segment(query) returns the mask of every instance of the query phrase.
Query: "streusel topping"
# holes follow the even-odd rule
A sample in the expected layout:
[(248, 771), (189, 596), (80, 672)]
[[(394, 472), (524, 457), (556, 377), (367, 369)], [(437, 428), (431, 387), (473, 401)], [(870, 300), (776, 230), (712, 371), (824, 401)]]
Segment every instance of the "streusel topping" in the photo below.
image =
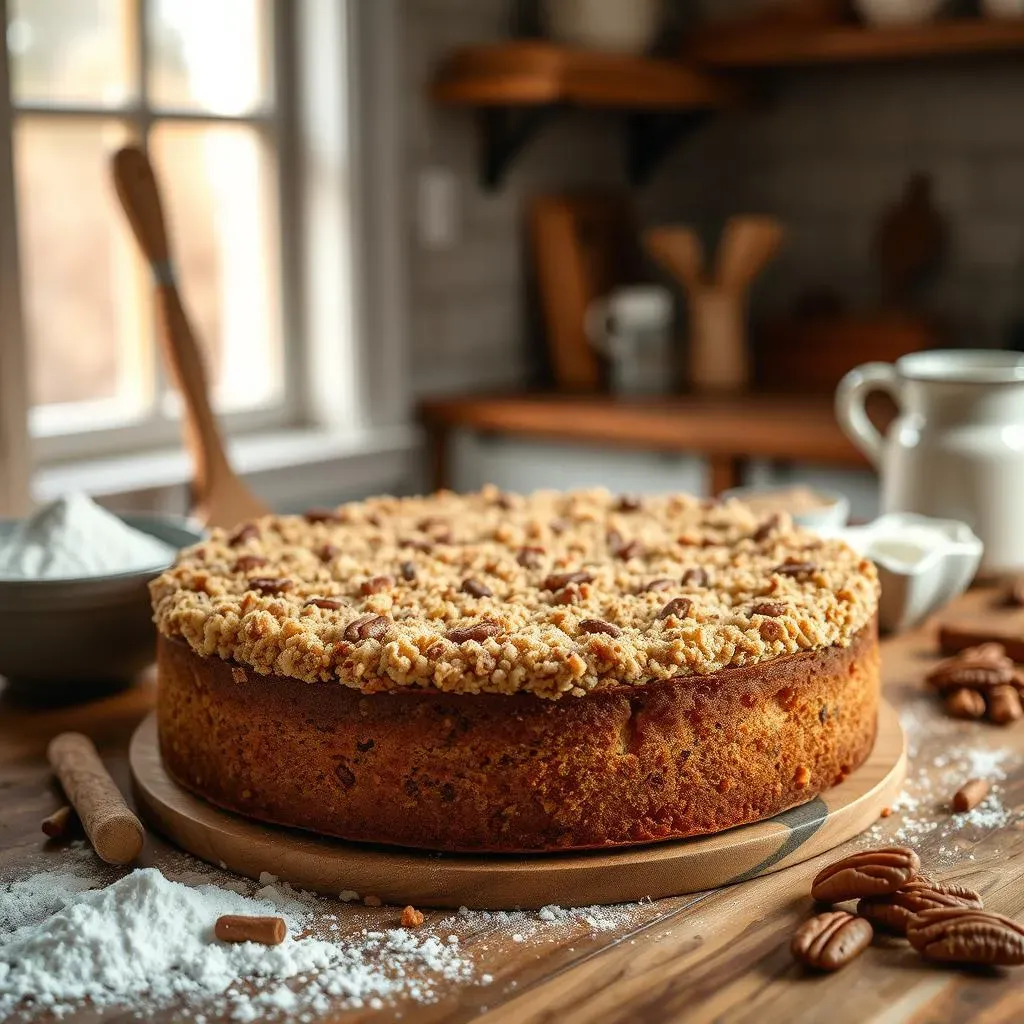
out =
[(175, 565), (151, 584), (157, 627), (164, 636), (183, 639), (197, 654), (227, 659), (265, 674), (279, 674), (311, 682), (337, 682), (367, 693), (410, 686), (456, 692), (531, 692), (543, 697), (580, 696), (597, 687), (697, 675), (850, 642), (875, 614), (878, 588), (874, 566), (840, 541), (822, 539), (779, 515), (760, 517), (739, 502), (714, 503), (682, 495), (636, 498), (597, 491), (512, 495), (490, 488), (469, 496), (443, 492), (423, 499), (382, 497), (298, 516), (269, 516), (223, 531), (182, 552)]

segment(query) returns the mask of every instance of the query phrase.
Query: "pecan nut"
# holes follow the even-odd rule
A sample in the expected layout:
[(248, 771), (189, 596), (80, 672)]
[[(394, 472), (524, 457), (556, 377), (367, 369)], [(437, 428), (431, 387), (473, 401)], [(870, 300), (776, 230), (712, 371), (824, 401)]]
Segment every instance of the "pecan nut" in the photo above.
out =
[(260, 568), (268, 564), (268, 559), (264, 557), (256, 555), (243, 555), (236, 560), (233, 567), (233, 571), (241, 573), (247, 573), (253, 569)]
[(545, 549), (537, 546), (524, 546), (518, 552), (516, 558), (518, 564), (525, 568), (533, 569), (540, 568), (543, 563), (543, 558), (545, 554)]
[(997, 643), (984, 643), (967, 649), (939, 663), (926, 677), (928, 684), (941, 691), (963, 687), (987, 689), (1011, 683), (1014, 675), (1014, 663), (1007, 655), (1002, 645)]
[(307, 510), (304, 514), (305, 520), (310, 523), (333, 523), (340, 522), (340, 516), (336, 510), (324, 507), (315, 507)]
[(293, 585), (292, 579), (284, 578), (258, 577), (251, 577), (246, 581), (249, 589), (258, 591), (260, 593), (268, 596), (283, 593), (291, 589)]
[(579, 628), (582, 632), (590, 634), (603, 634), (614, 638), (622, 636), (622, 630), (617, 626), (604, 620), (594, 619), (584, 619), (579, 624)]
[(987, 712), (989, 720), (995, 724), (1002, 725), (1007, 725), (1021, 718), (1024, 712), (1020, 696), (1013, 685), (999, 685), (990, 690), (987, 696)]
[(771, 572), (778, 575), (788, 576), (796, 578), (810, 575), (818, 570), (818, 566), (813, 562), (788, 559), (787, 561), (773, 568)]
[(672, 589), (675, 585), (671, 579), (665, 578), (659, 578), (651, 581), (642, 588), (642, 592), (661, 592)]
[(784, 615), (787, 609), (784, 602), (772, 601), (760, 602), (752, 606), (751, 613), (768, 617), (778, 617)]
[(1010, 966), (1024, 964), (1024, 926), (1007, 917), (972, 907), (944, 907), (925, 910), (915, 916), (907, 928), (907, 937), (913, 947), (927, 959), (934, 961), (995, 966)]
[(804, 923), (795, 933), (791, 942), (791, 951), (794, 959), (807, 966), (821, 971), (834, 971), (848, 964), (870, 945), (874, 930), (869, 922), (844, 911), (830, 911), (815, 916)]
[(345, 639), (351, 642), (356, 642), (370, 639), (380, 641), (386, 636), (391, 624), (387, 617), (369, 613), (354, 620), (346, 628), (344, 634)]
[(614, 510), (621, 512), (632, 512), (639, 511), (642, 506), (642, 501), (638, 496), (624, 494), (619, 497)]
[(249, 540), (259, 538), (260, 534), (259, 527), (253, 523), (244, 523), (240, 525), (229, 535), (227, 543), (233, 547), (241, 545)]
[(478, 580), (473, 578), (467, 578), (462, 582), (461, 587), (462, 592), (477, 598), (485, 598), (493, 596), (493, 591), (485, 584)]
[(345, 602), (337, 599), (325, 597), (313, 597), (305, 600), (305, 606), (313, 606), (325, 610), (335, 611), (340, 610), (345, 607)]
[(968, 719), (977, 719), (983, 717), (986, 711), (986, 703), (984, 697), (976, 690), (963, 687), (948, 691), (944, 701), (944, 709), (947, 715), (955, 718)]
[(402, 562), (400, 566), (400, 572), (403, 579), (408, 582), (416, 581), (417, 575), (417, 569), (415, 563), (407, 560)]
[(682, 585), (697, 588), (706, 588), (709, 584), (709, 577), (707, 572), (702, 566), (685, 570), (682, 575), (680, 581)]
[(905, 847), (891, 847), (856, 853), (822, 869), (812, 882), (811, 895), (816, 900), (833, 903), (858, 898), (884, 895), (895, 892), (913, 879), (920, 867), (920, 860), (915, 852)]
[(594, 578), (591, 573), (584, 571), (574, 571), (551, 574), (541, 583), (541, 589), (551, 591), (558, 591), (572, 584), (592, 583)]
[(925, 910), (953, 907), (967, 907), (979, 909), (983, 906), (981, 896), (975, 891), (965, 887), (951, 884), (941, 884), (922, 879), (915, 879), (896, 892), (885, 896), (860, 899), (857, 905), (857, 913), (876, 926), (901, 935), (906, 934), (908, 927), (915, 916)]
[(360, 585), (360, 593), (365, 596), (369, 596), (389, 590), (394, 587), (395, 581), (393, 577), (389, 575), (379, 575), (366, 580)]
[(778, 513), (774, 513), (759, 525), (751, 537), (755, 543), (759, 543), (765, 540), (781, 527), (782, 523), (782, 517)]
[(493, 620), (483, 620), (470, 626), (450, 630), (447, 634), (447, 639), (456, 644), (460, 644), (470, 641), (480, 643), (489, 638), (499, 635), (502, 631), (501, 625)]
[(665, 619), (672, 617), (683, 619), (688, 617), (692, 611), (693, 603), (689, 598), (675, 598), (666, 604), (657, 615), (658, 619)]

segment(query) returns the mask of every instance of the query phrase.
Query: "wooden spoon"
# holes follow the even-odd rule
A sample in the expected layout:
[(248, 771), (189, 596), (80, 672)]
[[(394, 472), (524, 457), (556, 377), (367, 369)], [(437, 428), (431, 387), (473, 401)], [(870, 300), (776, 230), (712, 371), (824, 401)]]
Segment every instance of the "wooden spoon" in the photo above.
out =
[(184, 434), (194, 465), (192, 515), (206, 526), (230, 527), (243, 520), (267, 514), (268, 510), (251, 492), (231, 468), (216, 419), (209, 403), (206, 370), (178, 292), (157, 184), (147, 156), (137, 146), (126, 146), (113, 155), (111, 166), (115, 188), (130, 225), (154, 276), (158, 308), (162, 329), (158, 332), (164, 357), (184, 400)]

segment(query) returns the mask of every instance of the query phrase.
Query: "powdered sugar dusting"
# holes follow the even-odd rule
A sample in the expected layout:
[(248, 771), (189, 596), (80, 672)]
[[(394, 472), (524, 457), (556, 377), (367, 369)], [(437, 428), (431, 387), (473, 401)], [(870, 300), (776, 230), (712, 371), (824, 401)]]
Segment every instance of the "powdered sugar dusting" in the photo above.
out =
[[(483, 912), (464, 909), (420, 929), (354, 927), (366, 912), (295, 889), (265, 873), (256, 884), (226, 874), (183, 855), (171, 854), (163, 873), (151, 867), (134, 870), (110, 884), (110, 871), (74, 851), (67, 870), (46, 870), (0, 884), (0, 1019), (30, 1019), (49, 1012), (59, 1017), (88, 1001), (100, 1009), (120, 1007), (142, 1018), (159, 1009), (171, 1009), (176, 1017), (201, 1021), (217, 1014), (241, 1022), (268, 1019), (310, 1021), (334, 1009), (367, 1007), (381, 1009), (408, 1000), (427, 1004), (437, 999), (441, 985), (491, 985), (495, 978), (478, 967), (494, 941), (564, 941), (581, 933), (607, 932), (629, 925), (643, 905), (571, 909), (549, 906), (539, 911)], [(216, 942), (211, 931), (218, 915), (226, 914), (279, 914), (288, 922), (289, 937), (277, 947)], [(374, 918), (397, 921), (393, 908), (382, 908)]]

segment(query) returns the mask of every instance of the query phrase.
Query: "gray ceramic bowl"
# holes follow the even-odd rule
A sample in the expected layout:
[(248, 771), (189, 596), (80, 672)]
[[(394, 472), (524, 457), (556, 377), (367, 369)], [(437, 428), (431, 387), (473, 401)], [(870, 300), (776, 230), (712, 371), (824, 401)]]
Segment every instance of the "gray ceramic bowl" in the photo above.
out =
[[(6, 676), (12, 688), (33, 699), (81, 699), (124, 686), (153, 660), (155, 640), (148, 585), (166, 566), (154, 569), (95, 577), (37, 580), (0, 579), (0, 676)], [(202, 533), (180, 518), (153, 515), (123, 515), (122, 521), (178, 549), (202, 540)], [(15, 528), (15, 520), (0, 521), (0, 540)]]

